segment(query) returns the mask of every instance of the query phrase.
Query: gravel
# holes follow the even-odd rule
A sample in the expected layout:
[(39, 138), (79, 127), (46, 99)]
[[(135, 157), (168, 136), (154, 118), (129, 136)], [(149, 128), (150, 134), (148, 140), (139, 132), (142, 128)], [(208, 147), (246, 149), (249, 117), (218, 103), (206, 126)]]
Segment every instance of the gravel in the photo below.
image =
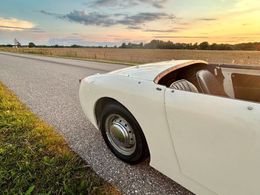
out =
[(174, 194), (178, 195), (187, 194), (192, 194), (187, 190), (149, 166), (147, 161), (137, 165), (131, 166), (119, 160), (109, 151), (104, 142), (99, 131), (95, 129), (91, 123), (86, 118), (81, 109), (78, 96), (79, 78), (98, 73), (102, 73), (113, 70), (126, 67), (122, 65), (101, 63), (76, 60), (16, 54), (0, 53), (0, 80), (18, 95), (21, 100), (35, 113), (48, 123), (55, 127), (58, 132), (64, 136), (70, 147), (82, 157), (94, 170), (100, 176), (117, 187), (123, 194)]

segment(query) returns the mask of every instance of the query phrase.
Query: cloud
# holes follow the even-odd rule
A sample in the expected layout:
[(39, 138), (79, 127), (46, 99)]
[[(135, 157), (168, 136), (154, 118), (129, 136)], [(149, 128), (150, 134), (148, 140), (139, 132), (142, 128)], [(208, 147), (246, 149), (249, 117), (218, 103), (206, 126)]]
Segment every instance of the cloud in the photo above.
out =
[(179, 31), (185, 29), (183, 28), (177, 28), (173, 29), (161, 29), (163, 30), (157, 29), (147, 29), (143, 31), (145, 32), (149, 32), (162, 33), (166, 33), (179, 32)]
[[(107, 6), (112, 7), (123, 7), (136, 6), (142, 4), (147, 4), (156, 8), (158, 8), (160, 9), (164, 7), (164, 4), (169, 0), (123, 0), (125, 1), (119, 0), (97, 0), (91, 3), (90, 3), (91, 6), (98, 7), (103, 7)], [(85, 4), (89, 5), (90, 4), (88, 3)]]
[(90, 25), (103, 26), (108, 27), (106, 26), (111, 26), (116, 24), (116, 22), (112, 17), (111, 15), (100, 14), (96, 12), (93, 12), (87, 13), (83, 11), (78, 11), (74, 10), (74, 11), (59, 18), (61, 18), (66, 19), (73, 22), (80, 23), (86, 25)]
[[(106, 6), (112, 6), (119, 5), (119, 1), (113, 0), (97, 0), (91, 3), (93, 7), (94, 6), (103, 6), (101, 7)], [(87, 4), (86, 2), (85, 4)]]
[(143, 28), (139, 26), (138, 26), (128, 26), (128, 29), (137, 30), (139, 30)]
[(16, 31), (21, 31), (34, 28), (35, 26), (35, 24), (29, 21), (16, 19), (17, 18), (0, 18), (0, 25), (1, 23), (0, 28), (1, 30)]
[(63, 15), (52, 13), (45, 11), (42, 10), (41, 13), (52, 16), (72, 22), (74, 22), (89, 26), (93, 25), (97, 26), (108, 27), (115, 25), (122, 25), (127, 27), (130, 29), (141, 29), (140, 25), (143, 25), (147, 23), (164, 19), (165, 20), (172, 20), (176, 17), (173, 15), (169, 15), (165, 13), (160, 13), (156, 12), (152, 13), (145, 12), (134, 14), (136, 15), (120, 14), (102, 14), (95, 12), (91, 12), (79, 11), (75, 10), (67, 14)]
[(58, 14), (49, 12), (44, 10), (40, 10), (40, 14), (41, 13), (45, 15), (53, 16), (60, 17), (62, 16), (62, 14)]
[(130, 16), (126, 16), (122, 19), (117, 21), (120, 25), (121, 24), (129, 26), (135, 26), (141, 24), (143, 24), (147, 22), (150, 22), (158, 20), (165, 19), (173, 20), (174, 18), (174, 16), (173, 15), (169, 15), (164, 13), (138, 13), (138, 14)]
[(172, 39), (170, 38), (174, 38), (189, 39), (206, 39), (210, 37), (204, 36), (169, 36), (157, 35), (159, 36), (154, 36), (154, 38), (163, 38), (161, 39), (167, 38)]
[(27, 28), (18, 27), (10, 26), (4, 26), (0, 25), (0, 29), (9, 30), (27, 30)]
[(148, 4), (150, 4), (155, 7), (158, 8), (163, 8), (165, 3), (168, 1), (166, 0), (139, 0), (139, 2), (144, 2)]
[(25, 31), (29, 32), (42, 33), (46, 33), (46, 31), (40, 28), (25, 28), (19, 27), (5, 26), (1, 26), (0, 24), (0, 30), (4, 29), (2, 30), (17, 31)]
[(216, 18), (200, 18), (197, 20), (204, 21), (216, 21), (218, 19)]
[(39, 33), (48, 33), (46, 31), (40, 28), (33, 28), (29, 30), (32, 32)]

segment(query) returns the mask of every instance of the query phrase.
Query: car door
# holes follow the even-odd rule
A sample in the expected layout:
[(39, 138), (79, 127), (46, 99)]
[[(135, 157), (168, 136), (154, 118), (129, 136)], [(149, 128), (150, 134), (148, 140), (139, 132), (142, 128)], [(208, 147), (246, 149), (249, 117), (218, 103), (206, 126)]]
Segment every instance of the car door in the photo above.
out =
[(246, 66), (242, 68), (236, 67), (237, 68), (223, 67), (221, 69), (222, 73), (224, 77), (224, 86), (225, 90), (230, 97), (234, 97), (237, 99), (249, 100), (253, 101), (260, 102), (260, 71), (259, 67), (253, 67), (256, 69), (250, 68), (246, 68)]
[(260, 179), (260, 104), (244, 101), (183, 91), (175, 90), (167, 88), (165, 94), (165, 103), (170, 132), (176, 152), (181, 172), (186, 177), (193, 180), (208, 189), (218, 194), (223, 194), (227, 195), (234, 194), (251, 194), (260, 195), (260, 187), (259, 183)]

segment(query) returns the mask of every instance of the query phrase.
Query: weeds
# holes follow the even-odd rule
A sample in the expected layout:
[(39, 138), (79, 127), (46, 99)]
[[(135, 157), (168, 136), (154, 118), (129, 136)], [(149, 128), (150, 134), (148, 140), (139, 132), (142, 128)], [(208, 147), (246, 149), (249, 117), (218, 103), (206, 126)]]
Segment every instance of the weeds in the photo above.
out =
[(96, 175), (79, 156), (70, 150), (65, 141), (60, 135), (55, 132), (53, 128), (49, 126), (28, 110), (26, 106), (19, 102), (16, 96), (0, 83), (0, 194), (52, 194), (119, 194), (114, 188)]

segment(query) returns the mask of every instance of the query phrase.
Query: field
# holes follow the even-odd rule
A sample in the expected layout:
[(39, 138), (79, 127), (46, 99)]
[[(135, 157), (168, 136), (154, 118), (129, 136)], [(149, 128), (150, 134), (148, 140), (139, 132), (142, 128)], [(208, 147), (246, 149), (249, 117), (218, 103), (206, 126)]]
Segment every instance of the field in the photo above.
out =
[(0, 51), (23, 53), (51, 56), (72, 58), (89, 60), (113, 62), (131, 64), (138, 64), (168, 60), (177, 59), (196, 59), (205, 60), (210, 63), (223, 64), (243, 64), (260, 65), (260, 51), (217, 51), (195, 50), (179, 50), (157, 49), (129, 49), (107, 48), (0, 48)]
[(22, 104), (13, 93), (0, 83), (0, 194), (24, 194), (28, 195), (33, 194), (120, 194), (115, 188), (97, 176), (93, 170), (76, 154), (68, 147), (65, 141), (60, 135), (56, 133), (54, 129), (39, 119)]

